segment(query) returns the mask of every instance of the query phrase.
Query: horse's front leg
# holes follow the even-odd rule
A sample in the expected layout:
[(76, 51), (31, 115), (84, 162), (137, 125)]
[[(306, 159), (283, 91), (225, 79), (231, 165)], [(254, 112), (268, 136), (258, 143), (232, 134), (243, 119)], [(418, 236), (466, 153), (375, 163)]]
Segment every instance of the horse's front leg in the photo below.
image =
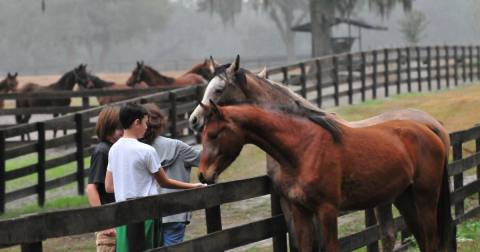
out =
[(382, 252), (392, 252), (394, 248), (396, 240), (397, 234), (397, 230), (393, 218), (392, 207), (392, 203), (388, 203), (375, 208), (375, 214), (380, 228), (382, 245)]
[(324, 202), (326, 203), (321, 204), (318, 211), (318, 215), (320, 219), (324, 237), (326, 251), (331, 252), (338, 252), (338, 229), (337, 225), (338, 209), (337, 207), (330, 203)]
[(299, 244), (298, 251), (301, 252), (311, 252), (313, 244), (313, 225), (312, 221), (313, 213), (309, 210), (302, 206), (298, 204), (291, 204), (293, 218), (297, 235), (298, 246)]
[(298, 250), (298, 245), (297, 236), (295, 228), (295, 226), (292, 214), (291, 203), (282, 195), (281, 194), (280, 199), (281, 207), (286, 221), (288, 232), (290, 252), (297, 252)]

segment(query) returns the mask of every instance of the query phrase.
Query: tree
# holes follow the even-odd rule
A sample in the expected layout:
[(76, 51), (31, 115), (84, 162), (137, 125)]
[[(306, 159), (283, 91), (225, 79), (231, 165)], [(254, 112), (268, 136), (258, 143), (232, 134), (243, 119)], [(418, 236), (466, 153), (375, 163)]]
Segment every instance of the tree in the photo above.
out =
[(428, 24), (426, 17), (424, 13), (420, 11), (412, 11), (407, 15), (405, 19), (399, 21), (400, 28), (399, 30), (403, 35), (405, 40), (409, 45), (413, 46), (417, 45), (420, 40), (426, 37), (424, 33), (425, 28)]
[[(331, 37), (330, 26), (336, 13), (337, 14), (344, 16), (349, 14), (358, 4), (362, 4), (362, 1), (352, 0), (338, 0), (334, 1), (330, 0), (310, 0), (310, 12), (312, 32), (312, 57), (317, 57), (332, 54), (331, 42), (330, 41)], [(388, 17), (389, 14), (397, 4), (402, 4), (405, 12), (409, 12), (412, 7), (412, 0), (368, 0), (370, 11), (378, 13), (383, 17)]]
[(244, 4), (248, 7), (257, 11), (261, 10), (269, 16), (275, 24), (278, 31), (286, 48), (287, 56), (287, 61), (291, 62), (295, 61), (296, 57), (294, 39), (295, 41), (295, 32), (291, 31), (291, 27), (298, 25), (306, 19), (309, 8), (308, 5), (308, 0), (251, 0), (247, 2), (240, 0), (233, 0), (229, 1), (219, 0), (206, 0), (198, 2), (198, 11), (209, 11), (211, 15), (218, 14), (226, 25), (235, 25), (235, 16), (241, 12), (242, 8), (242, 4)]

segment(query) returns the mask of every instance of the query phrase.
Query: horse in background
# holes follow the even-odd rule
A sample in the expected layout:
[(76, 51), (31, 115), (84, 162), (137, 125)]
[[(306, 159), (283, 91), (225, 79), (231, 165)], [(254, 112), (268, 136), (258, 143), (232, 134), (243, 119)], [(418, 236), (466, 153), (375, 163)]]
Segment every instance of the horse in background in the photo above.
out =
[[(8, 72), (7, 77), (3, 80), (0, 83), (0, 93), (5, 93), (14, 92), (17, 90), (18, 82), (16, 78), (18, 76), (18, 72), (13, 75), (10, 74), (10, 72)], [(4, 109), (4, 100), (0, 100), (0, 108)]]
[[(17, 92), (19, 93), (51, 92), (62, 91), (72, 91), (76, 83), (83, 86), (89, 85), (90, 80), (86, 70), (86, 65), (81, 64), (81, 65), (66, 73), (55, 83), (45, 86), (33, 83), (28, 83), (22, 86)], [(18, 108), (26, 108), (45, 107), (54, 106), (69, 107), (71, 102), (71, 98), (49, 99), (47, 97), (44, 99), (35, 98), (29, 99), (17, 99), (16, 104)], [(24, 114), (20, 114), (15, 116), (17, 124), (21, 124), (28, 123), (31, 116), (31, 114), (26, 113)], [(57, 117), (59, 113), (54, 113), (52, 117)], [(56, 137), (56, 129), (54, 129), (54, 137)], [(30, 139), (29, 133), (27, 134), (29, 141)], [(64, 129), (64, 134), (66, 134), (66, 129)], [(63, 115), (67, 113), (61, 113)], [(23, 141), (23, 134), (22, 139)]]
[(177, 78), (173, 78), (165, 76), (160, 73), (154, 69), (148, 66), (144, 65), (143, 61), (139, 63), (137, 60), (137, 66), (132, 72), (132, 74), (127, 81), (126, 86), (133, 87), (137, 84), (143, 81), (150, 87), (173, 86), (186, 86), (191, 85), (204, 84), (205, 82), (204, 78), (200, 75), (193, 73), (189, 73), (184, 75)]
[[(132, 89), (125, 84), (120, 84), (113, 82), (108, 82), (102, 79), (97, 76), (90, 74), (88, 74), (90, 81), (85, 85), (79, 84), (80, 88), (85, 89), (100, 89), (104, 90), (127, 89)], [(129, 99), (136, 98), (142, 95), (120, 95), (122, 96), (116, 95), (117, 96), (111, 95), (113, 96), (97, 96), (97, 99), (100, 105), (103, 105), (112, 103)], [(148, 88), (148, 85), (142, 82), (135, 88)]]
[(188, 70), (181, 76), (179, 77), (185, 76), (192, 73), (200, 75), (207, 81), (210, 81), (213, 77), (213, 71), (209, 60), (208, 59), (204, 59), (206, 60), (202, 63), (202, 62), (197, 63), (195, 66)]
[[(450, 140), (448, 132), (444, 126), (437, 120), (429, 114), (419, 110), (406, 108), (391, 110), (371, 118), (358, 121), (347, 121), (340, 117), (335, 113), (324, 111), (318, 108), (292, 91), (284, 85), (265, 78), (265, 68), (258, 76), (251, 73), (247, 70), (240, 68), (240, 58), (238, 55), (236, 59), (232, 64), (221, 65), (210, 57), (211, 63), (215, 70), (214, 78), (208, 84), (202, 100), (202, 104), (208, 104), (210, 99), (218, 103), (229, 103), (237, 101), (247, 100), (272, 104), (280, 104), (288, 106), (296, 106), (296, 100), (301, 100), (304, 105), (310, 109), (319, 111), (338, 122), (352, 128), (366, 127), (393, 120), (409, 120), (432, 125), (439, 130), (439, 134), (440, 138), (444, 144), (445, 152), (449, 157), (450, 145)], [(298, 245), (296, 238), (290, 206), (285, 199), (288, 192), (284, 191), (280, 181), (281, 171), (277, 162), (271, 157), (267, 155), (267, 174), (271, 179), (275, 190), (280, 196), (281, 205), (286, 219), (289, 232), (290, 246), (296, 248)], [(375, 208), (375, 214), (380, 227), (380, 230), (383, 252), (392, 252), (396, 243), (397, 231), (393, 218), (392, 208), (391, 204), (386, 204)], [(200, 106), (198, 106), (191, 115), (189, 120), (190, 128), (196, 131), (203, 129), (205, 120), (205, 110)], [(314, 217), (313, 221), (317, 230), (319, 230), (318, 218)]]
[(365, 210), (393, 202), (400, 212), (407, 227), (414, 236), (422, 252), (446, 251), (453, 236), (450, 196), (449, 179), (447, 167), (448, 161), (442, 141), (438, 136), (439, 131), (434, 126), (406, 120), (394, 120), (367, 127), (351, 128), (336, 121), (322, 112), (307, 109), (297, 100), (298, 106), (241, 104), (223, 107), (218, 106), (210, 99), (210, 106), (201, 104), (206, 111), (206, 123), (202, 135), (203, 151), (197, 175), (201, 183), (215, 184), (219, 175), (237, 158), (245, 144), (255, 144), (279, 162), (281, 171), (280, 182), (291, 206), (298, 242), (298, 252), (312, 252), (313, 236), (313, 215), (319, 216), (324, 237), (326, 251), (339, 252), (337, 219), (339, 211)]

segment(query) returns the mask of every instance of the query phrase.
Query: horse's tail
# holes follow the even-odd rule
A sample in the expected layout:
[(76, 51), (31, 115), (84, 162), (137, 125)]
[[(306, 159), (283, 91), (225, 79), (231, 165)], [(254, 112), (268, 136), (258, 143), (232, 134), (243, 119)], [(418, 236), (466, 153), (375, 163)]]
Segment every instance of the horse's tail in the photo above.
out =
[(437, 224), (439, 243), (439, 251), (448, 251), (449, 247), (453, 239), (454, 242), (456, 231), (455, 233), (456, 227), (452, 219), (450, 195), (450, 179), (448, 173), (448, 157), (446, 157), (444, 166), (443, 173), (442, 181), (440, 191), (440, 195), (437, 208)]

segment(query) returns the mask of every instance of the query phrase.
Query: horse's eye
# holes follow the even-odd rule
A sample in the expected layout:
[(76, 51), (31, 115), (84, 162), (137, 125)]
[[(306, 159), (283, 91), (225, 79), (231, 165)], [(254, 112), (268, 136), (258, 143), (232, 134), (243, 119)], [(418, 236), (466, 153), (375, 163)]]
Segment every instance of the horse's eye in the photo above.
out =
[(223, 91), (223, 89), (217, 89), (216, 88), (215, 93), (222, 93)]
[(217, 134), (213, 134), (209, 135), (209, 137), (212, 141), (213, 140), (217, 139), (218, 135), (218, 132)]

